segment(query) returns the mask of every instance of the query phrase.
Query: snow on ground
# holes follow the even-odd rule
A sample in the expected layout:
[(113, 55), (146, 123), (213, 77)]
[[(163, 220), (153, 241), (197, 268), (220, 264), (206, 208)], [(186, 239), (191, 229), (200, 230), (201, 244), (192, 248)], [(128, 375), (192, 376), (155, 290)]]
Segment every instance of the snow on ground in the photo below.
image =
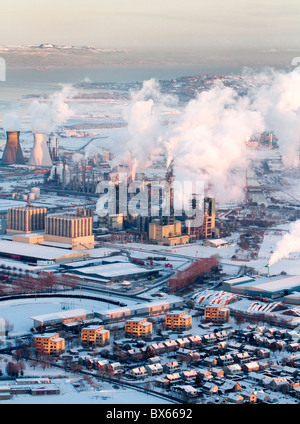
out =
[[(13, 332), (28, 332), (33, 325), (33, 320), (29, 318), (38, 315), (49, 314), (71, 309), (85, 309), (88, 311), (104, 311), (110, 308), (115, 308), (116, 306), (105, 302), (93, 300), (69, 298), (68, 299), (58, 298), (52, 298), (48, 299), (40, 298), (36, 299), (25, 299), (4, 301), (0, 303), (0, 317), (8, 320), (13, 327)], [(134, 305), (138, 302), (114, 296), (113, 295), (113, 300), (124, 302), (129, 305)], [(101, 297), (111, 300), (112, 298), (101, 294)], [(73, 294), (77, 294), (74, 290)]]
[[(78, 381), (78, 378), (68, 378), (64, 379), (53, 379), (52, 382), (60, 388), (60, 395), (45, 395), (41, 396), (23, 395), (14, 395), (11, 400), (0, 401), (1, 404), (57, 404), (100, 404), (107, 405), (128, 404), (132, 404), (136, 405), (141, 404), (170, 404), (167, 400), (128, 388), (118, 388), (107, 383), (96, 383), (99, 387), (94, 389), (88, 386), (87, 382), (82, 382), (83, 390), (78, 390), (73, 386), (72, 382)], [(36, 369), (33, 373), (36, 374)], [(46, 373), (48, 376), (48, 371)]]

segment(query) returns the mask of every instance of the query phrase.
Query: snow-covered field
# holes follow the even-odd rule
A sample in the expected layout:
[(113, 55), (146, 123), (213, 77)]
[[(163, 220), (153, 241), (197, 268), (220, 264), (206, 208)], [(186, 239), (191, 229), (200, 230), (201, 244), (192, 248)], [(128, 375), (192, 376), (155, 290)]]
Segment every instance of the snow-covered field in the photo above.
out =
[[(33, 320), (29, 318), (37, 315), (52, 314), (50, 313), (62, 312), (63, 310), (80, 309), (84, 309), (90, 312), (106, 310), (113, 306), (108, 303), (100, 301), (83, 299), (78, 299), (72, 298), (68, 299), (60, 298), (55, 298), (47, 299), (40, 298), (36, 299), (29, 299), (5, 301), (0, 303), (0, 317), (8, 320), (13, 327), (13, 331), (19, 334), (28, 332), (33, 325)], [(125, 300), (128, 305), (135, 305), (136, 301)], [(118, 300), (124, 302), (124, 298), (118, 298), (117, 296), (113, 296), (113, 300)], [(102, 298), (112, 299), (105, 295), (101, 295)], [(76, 293), (75, 291), (71, 293)]]

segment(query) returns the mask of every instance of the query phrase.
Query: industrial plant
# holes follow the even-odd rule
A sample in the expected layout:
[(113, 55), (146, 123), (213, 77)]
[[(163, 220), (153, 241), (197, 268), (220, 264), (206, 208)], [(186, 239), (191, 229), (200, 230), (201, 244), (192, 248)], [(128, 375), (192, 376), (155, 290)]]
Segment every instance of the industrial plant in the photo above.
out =
[[(161, 82), (159, 99), (152, 99), (153, 80), (143, 85), (78, 83), (79, 92), (74, 100), (66, 98), (63, 110), (73, 107), (72, 120), (62, 119), (50, 128), (35, 126), (24, 117), (22, 130), (14, 126), (0, 128), (2, 158), (0, 164), (0, 317), (7, 319), (1, 340), (5, 355), (13, 361), (25, 352), (38, 368), (48, 361), (69, 375), (75, 390), (81, 395), (82, 382), (111, 383), (152, 394), (174, 403), (240, 403), (255, 402), (270, 403), (285, 396), (295, 403), (299, 403), (298, 358), (300, 334), (299, 224), (300, 214), (298, 195), (299, 180), (298, 143), (294, 142), (293, 161), (287, 161), (278, 129), (252, 130), (253, 111), (243, 110), (246, 129), (240, 132), (236, 115), (247, 102), (234, 103), (247, 94), (248, 81), (235, 77), (196, 76)], [(235, 93), (231, 100), (234, 111), (226, 104), (223, 113), (213, 110), (211, 122), (218, 119), (218, 125), (208, 126), (201, 118), (211, 112), (202, 93), (215, 94), (211, 83), (221, 80)], [(151, 105), (147, 125), (143, 126), (133, 112), (140, 97)], [(0, 401), (21, 395), (21, 389), (10, 384), (10, 389), (0, 389)], [(187, 114), (196, 106), (201, 108), (193, 111), (200, 124), (183, 135), (182, 130), (190, 125)], [(170, 106), (164, 96), (179, 92), (179, 102)], [(26, 395), (31, 396), (37, 389), (26, 385)], [(158, 116), (153, 104), (163, 99)], [(61, 396), (62, 392), (53, 387), (50, 396)], [(39, 99), (49, 106), (51, 96)], [(35, 369), (22, 371), (31, 377)], [(39, 392), (47, 395), (44, 382)], [(139, 89), (138, 96), (132, 95), (132, 88)], [(256, 87), (255, 79), (249, 86)]]

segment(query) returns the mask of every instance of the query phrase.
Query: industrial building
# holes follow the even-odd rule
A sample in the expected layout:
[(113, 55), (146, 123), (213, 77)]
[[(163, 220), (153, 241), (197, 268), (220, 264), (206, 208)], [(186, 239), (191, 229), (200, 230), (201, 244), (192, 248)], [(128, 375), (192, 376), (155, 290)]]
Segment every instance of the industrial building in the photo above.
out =
[[(191, 239), (205, 239), (218, 237), (219, 232), (215, 225), (215, 198), (205, 197), (203, 203), (203, 221), (201, 225), (197, 226), (191, 225), (190, 220), (187, 220), (187, 233)], [(197, 209), (198, 207), (197, 203), (197, 199), (192, 199), (192, 203), (193, 209)]]
[(97, 266), (83, 267), (75, 269), (72, 269), (71, 273), (83, 278), (88, 279), (92, 279), (104, 283), (109, 284), (115, 282), (119, 282), (130, 279), (134, 279), (135, 280), (143, 278), (152, 277), (152, 276), (157, 277), (159, 274), (160, 269), (147, 268), (130, 263), (113, 263), (111, 264), (101, 265)]
[(247, 276), (223, 281), (222, 286), (223, 290), (228, 291), (234, 293), (248, 295), (261, 296), (271, 298), (276, 298), (286, 296), (295, 292), (300, 292), (300, 275), (295, 276), (280, 276), (275, 278), (269, 277), (258, 277), (256, 278)]
[(76, 323), (80, 323), (88, 321), (94, 319), (94, 313), (83, 309), (73, 309), (75, 310), (70, 310), (54, 313), (41, 315), (30, 317), (34, 322), (33, 326), (35, 329), (39, 328), (43, 328), (44, 330), (48, 329), (53, 328), (61, 329), (65, 324)]
[(19, 207), (15, 207), (8, 209), (7, 216), (7, 234), (10, 235), (18, 233), (28, 233), (42, 231), (45, 229), (45, 220), (47, 213), (47, 208), (41, 207), (35, 207), (30, 204), (25, 205), (27, 206)]
[(12, 208), (8, 209), (6, 231), (7, 235), (13, 235), (13, 241), (34, 244), (36, 243), (57, 247), (69, 248), (75, 250), (82, 250), (94, 248), (95, 242), (93, 232), (93, 213), (92, 209), (86, 210), (82, 208), (77, 209), (77, 214), (73, 215), (59, 214), (61, 215), (47, 215), (47, 208), (41, 207), (35, 207), (29, 203), (25, 206)]
[(159, 221), (154, 221), (149, 224), (149, 241), (156, 244), (161, 245), (175, 246), (176, 245), (186, 244), (189, 243), (189, 235), (182, 235), (181, 224), (180, 220), (170, 224), (163, 224)]
[(32, 244), (25, 244), (20, 242), (4, 240), (0, 240), (0, 258), (10, 258), (21, 261), (26, 263), (45, 264), (57, 264), (70, 262), (82, 260), (89, 258), (91, 256), (85, 252), (76, 252), (65, 249), (38, 245)]
[(176, 309), (183, 307), (183, 299), (173, 296), (171, 296), (166, 300), (151, 302), (147, 302), (129, 307), (120, 307), (113, 309), (108, 309), (104, 311), (99, 312), (95, 312), (95, 316), (101, 319), (104, 323), (121, 321), (139, 316), (149, 317), (154, 316), (165, 314), (170, 311)]
[(67, 215), (52, 215), (46, 217), (45, 230), (45, 242), (60, 243), (71, 246), (73, 250), (93, 249), (95, 242), (93, 232), (93, 218), (89, 216)]

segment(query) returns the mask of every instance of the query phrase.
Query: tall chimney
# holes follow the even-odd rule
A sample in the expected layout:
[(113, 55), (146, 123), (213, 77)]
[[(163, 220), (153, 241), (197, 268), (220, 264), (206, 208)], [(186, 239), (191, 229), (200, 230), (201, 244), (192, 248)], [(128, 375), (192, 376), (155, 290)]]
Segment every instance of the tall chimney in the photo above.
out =
[(8, 131), (10, 132), (6, 132), (7, 140), (3, 155), (1, 162), (1, 163), (5, 165), (16, 164), (25, 164), (25, 160), (23, 154), (20, 143), (20, 131)]
[(52, 167), (52, 162), (47, 144), (47, 135), (45, 134), (39, 133), (35, 133), (34, 136), (34, 144), (28, 164), (31, 166), (50, 167)]

